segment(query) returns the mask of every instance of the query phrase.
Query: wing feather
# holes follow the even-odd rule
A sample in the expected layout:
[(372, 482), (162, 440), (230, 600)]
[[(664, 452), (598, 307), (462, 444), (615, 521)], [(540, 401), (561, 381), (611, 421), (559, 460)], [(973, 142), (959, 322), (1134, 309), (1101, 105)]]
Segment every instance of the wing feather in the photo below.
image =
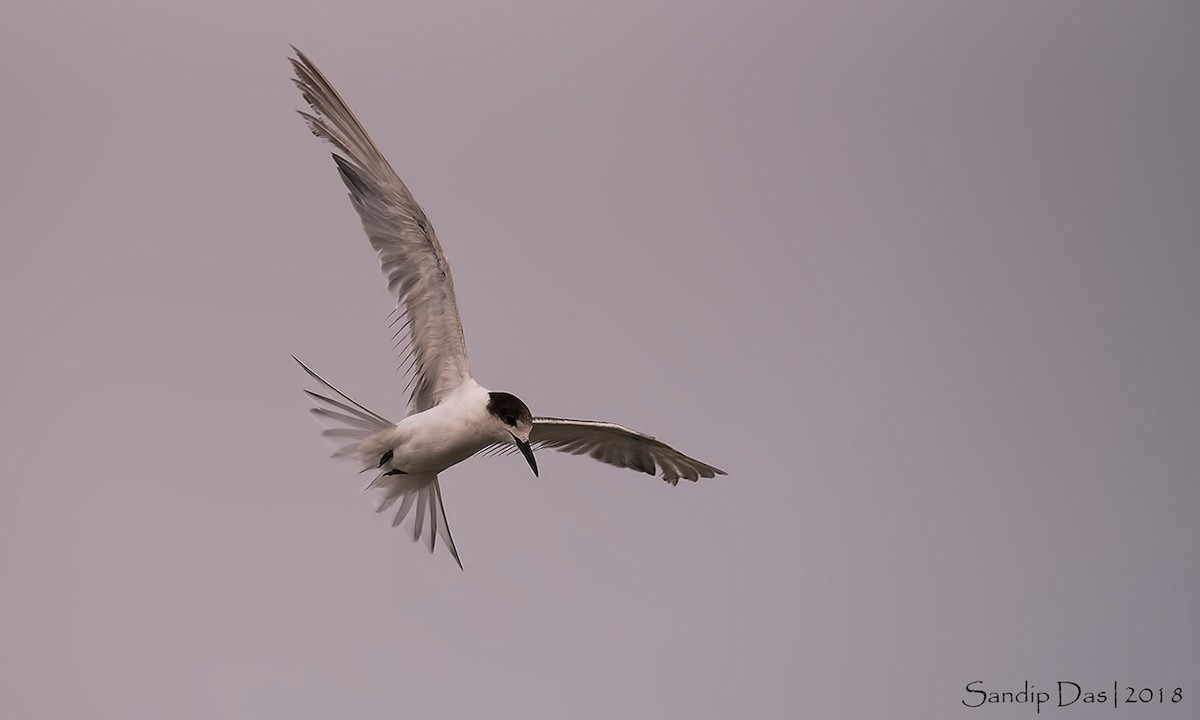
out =
[(598, 421), (535, 417), (529, 443), (536, 448), (547, 448), (571, 454), (586, 454), (599, 461), (622, 468), (630, 468), (650, 475), (661, 474), (662, 479), (675, 486), (681, 477), (694, 482), (702, 477), (709, 478), (726, 474), (722, 470), (685, 455), (653, 437), (614, 423)]
[(373, 248), (378, 254), (390, 290), (397, 299), (397, 315), (392, 324), (401, 323), (397, 336), (398, 347), (407, 346), (400, 363), (410, 374), (410, 411), (418, 412), (432, 407), (470, 375), (463, 333), (448, 261), (429, 219), (343, 99), (313, 63), (295, 47), (296, 58), (291, 59), (297, 86), (313, 112), (300, 112), (313, 134), (335, 146), (334, 161)]

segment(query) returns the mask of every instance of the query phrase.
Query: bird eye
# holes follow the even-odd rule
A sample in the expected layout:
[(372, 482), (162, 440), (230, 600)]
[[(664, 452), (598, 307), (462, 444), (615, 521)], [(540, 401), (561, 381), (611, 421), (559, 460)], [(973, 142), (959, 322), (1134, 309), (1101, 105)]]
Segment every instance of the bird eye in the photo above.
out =
[(511, 426), (516, 426), (516, 420), (514, 416), (510, 415), (504, 415), (503, 421), (507, 424)]

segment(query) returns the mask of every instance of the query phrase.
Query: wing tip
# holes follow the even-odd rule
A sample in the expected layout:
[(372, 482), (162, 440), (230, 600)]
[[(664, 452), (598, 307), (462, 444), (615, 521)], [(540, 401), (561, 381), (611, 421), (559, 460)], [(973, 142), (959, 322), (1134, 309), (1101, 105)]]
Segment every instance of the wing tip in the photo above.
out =
[(673, 486), (677, 486), (680, 479), (686, 479), (693, 483), (698, 483), (700, 479), (711, 479), (720, 476), (725, 476), (729, 474), (722, 469), (706, 465), (694, 472), (681, 475), (675, 474), (670, 475), (664, 474), (661, 479)]

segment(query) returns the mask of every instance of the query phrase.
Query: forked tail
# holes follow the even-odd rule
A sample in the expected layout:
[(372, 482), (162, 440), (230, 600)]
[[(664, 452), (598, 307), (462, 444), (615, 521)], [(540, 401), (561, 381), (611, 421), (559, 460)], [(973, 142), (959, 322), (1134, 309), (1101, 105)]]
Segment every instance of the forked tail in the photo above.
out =
[[(336, 447), (332, 457), (353, 459), (363, 465), (361, 472), (377, 470), (378, 466), (371, 461), (376, 454), (372, 446), (380, 444), (379, 434), (394, 427), (394, 423), (353, 400), (318, 375), (301, 361), (293, 356), (302, 369), (327, 392), (304, 391), (315, 403), (309, 412), (323, 428), (322, 435)], [(411, 514), (412, 540), (419, 542), (428, 529), (428, 548), (433, 553), (439, 536), (461, 569), (462, 565), (447, 523), (436, 473), (408, 474), (388, 474), (381, 470), (366, 489), (378, 489), (384, 491), (375, 512), (383, 512), (399, 501), (400, 505), (392, 523), (393, 527), (400, 526)]]

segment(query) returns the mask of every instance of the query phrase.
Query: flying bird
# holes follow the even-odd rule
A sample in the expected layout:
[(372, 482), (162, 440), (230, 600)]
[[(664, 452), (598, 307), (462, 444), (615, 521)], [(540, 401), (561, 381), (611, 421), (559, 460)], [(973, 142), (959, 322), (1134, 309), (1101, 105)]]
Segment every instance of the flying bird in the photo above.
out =
[(397, 423), (354, 401), (293, 356), (318, 387), (305, 392), (314, 403), (310, 412), (325, 428), (322, 434), (337, 446), (333, 456), (349, 458), (361, 464), (361, 472), (377, 473), (368, 487), (383, 491), (376, 512), (384, 512), (399, 503), (392, 526), (400, 526), (411, 514), (413, 541), (425, 539), (432, 553), (439, 538), (461, 568), (462, 564), (448, 525), (437, 474), (475, 454), (521, 453), (537, 477), (535, 447), (588, 455), (604, 463), (662, 477), (669, 484), (726, 474), (722, 470), (683, 454), (655, 438), (614, 423), (533, 416), (525, 403), (514, 395), (485, 389), (471, 375), (449, 262), (430, 221), (343, 99), (311, 60), (293, 46), (294, 81), (312, 112), (299, 111), (314, 135), (335, 147), (332, 157), (372, 247), (377, 251), (389, 288), (397, 300), (392, 322), (398, 351), (409, 378), (409, 414)]

